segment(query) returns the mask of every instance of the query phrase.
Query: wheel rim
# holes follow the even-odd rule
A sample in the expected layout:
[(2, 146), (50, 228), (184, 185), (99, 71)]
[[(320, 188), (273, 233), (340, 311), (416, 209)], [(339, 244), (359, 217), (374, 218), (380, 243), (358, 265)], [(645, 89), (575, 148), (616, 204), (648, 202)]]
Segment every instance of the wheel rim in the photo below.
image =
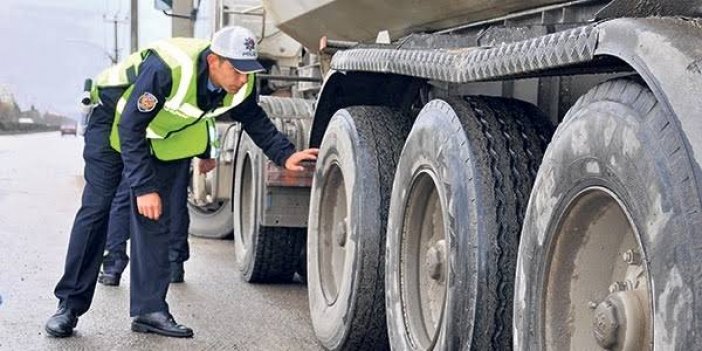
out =
[(550, 265), (546, 273), (547, 281), (544, 295), (545, 321), (544, 329), (547, 348), (553, 350), (581, 348), (579, 349), (638, 350), (649, 348), (653, 339), (651, 311), (650, 283), (646, 261), (639, 239), (638, 233), (621, 201), (609, 190), (593, 186), (579, 193), (567, 207), (554, 237), (553, 251), (549, 256)]
[(338, 164), (333, 163), (325, 177), (325, 182), (322, 189), (319, 216), (319, 239), (318, 243), (320, 282), (325, 299), (328, 305), (334, 304), (339, 294), (343, 280), (346, 257), (346, 246), (350, 229), (348, 221), (347, 201), (344, 177)]
[(427, 173), (421, 173), (413, 180), (407, 203), (404, 219), (401, 230), (400, 279), (400, 293), (402, 300), (402, 313), (405, 318), (405, 329), (414, 344), (425, 350), (432, 348), (436, 341), (441, 328), (447, 292), (447, 250), (443, 210), (437, 189), (435, 180)]
[(239, 209), (239, 212), (241, 220), (241, 237), (242, 245), (246, 251), (253, 239), (253, 237), (255, 218), (255, 185), (253, 177), (253, 170), (251, 158), (247, 156), (244, 161), (241, 176), (241, 205)]

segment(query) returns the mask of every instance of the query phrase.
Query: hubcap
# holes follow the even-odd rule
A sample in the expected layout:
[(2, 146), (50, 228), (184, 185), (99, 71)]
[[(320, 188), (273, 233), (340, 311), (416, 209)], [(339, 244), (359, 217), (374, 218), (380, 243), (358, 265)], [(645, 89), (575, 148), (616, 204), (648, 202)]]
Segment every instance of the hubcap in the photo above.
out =
[(604, 301), (599, 304), (595, 310), (593, 318), (593, 335), (599, 346), (604, 349), (609, 350), (639, 350), (643, 345), (640, 344), (640, 340), (643, 334), (641, 321), (645, 318), (645, 312), (643, 308), (639, 294), (634, 290), (628, 290), (613, 293), (608, 296)]
[(599, 345), (604, 348), (609, 348), (617, 344), (617, 333), (619, 329), (619, 321), (616, 308), (612, 302), (608, 299), (599, 304), (595, 310), (593, 324), (593, 333)]
[(328, 172), (322, 191), (319, 215), (319, 240), (318, 245), (319, 259), (318, 263), (319, 267), (321, 287), (328, 305), (335, 304), (344, 278), (344, 268), (347, 254), (346, 250), (347, 246), (349, 228), (347, 208), (347, 200), (343, 175), (337, 163), (333, 164)]
[(408, 199), (403, 223), (400, 262), (400, 285), (403, 313), (406, 317), (405, 324), (406, 332), (421, 349), (431, 349), (435, 343), (441, 327), (447, 291), (446, 285), (447, 271), (447, 248), (443, 210), (434, 179), (427, 173), (420, 173), (413, 181)]
[(651, 344), (653, 334), (650, 309), (651, 302), (646, 262), (636, 229), (621, 202), (611, 191), (594, 186), (582, 192), (568, 205), (556, 232), (554, 249), (549, 258), (550, 266), (548, 271), (544, 305), (544, 328), (546, 345), (548, 350), (577, 349), (597, 349), (631, 351), (644, 349)]
[(337, 244), (340, 247), (344, 247), (346, 243), (347, 231), (348, 222), (348, 218), (344, 218), (344, 220), (339, 222), (335, 231)]
[(426, 267), (427, 273), (432, 280), (439, 281), (443, 278), (443, 270), (446, 258), (445, 257), (445, 240), (439, 240), (436, 244), (428, 249), (426, 253)]

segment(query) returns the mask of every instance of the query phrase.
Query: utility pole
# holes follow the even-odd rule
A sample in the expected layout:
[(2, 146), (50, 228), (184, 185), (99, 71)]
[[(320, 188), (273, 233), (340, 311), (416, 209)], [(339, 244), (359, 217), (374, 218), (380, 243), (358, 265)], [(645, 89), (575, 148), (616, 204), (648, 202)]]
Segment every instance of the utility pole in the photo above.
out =
[(138, 0), (131, 0), (131, 12), (130, 16), (131, 20), (130, 30), (131, 34), (131, 41), (130, 39), (131, 47), (131, 53), (138, 51)]
[(113, 61), (113, 65), (119, 62), (119, 53), (118, 30), (118, 25), (126, 21), (126, 18), (120, 19), (118, 19), (118, 13), (116, 13), (113, 18), (114, 19), (107, 19), (106, 15), (103, 15), (103, 19), (107, 22), (109, 22), (113, 23), (114, 33), (114, 56), (111, 57)]

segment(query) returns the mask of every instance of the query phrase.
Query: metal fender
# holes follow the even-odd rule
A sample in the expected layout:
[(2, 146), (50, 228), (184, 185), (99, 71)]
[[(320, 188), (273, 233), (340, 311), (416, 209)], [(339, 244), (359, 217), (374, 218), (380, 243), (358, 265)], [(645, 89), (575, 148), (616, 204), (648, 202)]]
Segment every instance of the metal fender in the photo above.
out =
[(678, 127), (686, 143), (687, 151), (694, 163), (693, 168), (698, 194), (702, 193), (702, 20), (697, 20), (678, 18), (625, 18), (604, 22), (598, 26), (599, 36), (595, 55), (607, 55), (617, 57), (631, 66), (644, 79), (659, 101), (671, 114), (677, 117)]

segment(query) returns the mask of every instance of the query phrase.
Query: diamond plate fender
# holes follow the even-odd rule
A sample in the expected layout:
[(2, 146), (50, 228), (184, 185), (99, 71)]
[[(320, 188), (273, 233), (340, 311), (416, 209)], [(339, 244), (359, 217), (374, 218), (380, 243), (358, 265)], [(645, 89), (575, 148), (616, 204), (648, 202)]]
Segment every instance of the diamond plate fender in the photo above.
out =
[(375, 48), (346, 50), (335, 54), (331, 65), (333, 69), (341, 71), (361, 71), (398, 74), (448, 82), (461, 83), (507, 77), (585, 62), (592, 60), (597, 41), (597, 27), (590, 25), (519, 42), (503, 44), (492, 48), (472, 48), (453, 50), (440, 49), (426, 50), (379, 49)]

